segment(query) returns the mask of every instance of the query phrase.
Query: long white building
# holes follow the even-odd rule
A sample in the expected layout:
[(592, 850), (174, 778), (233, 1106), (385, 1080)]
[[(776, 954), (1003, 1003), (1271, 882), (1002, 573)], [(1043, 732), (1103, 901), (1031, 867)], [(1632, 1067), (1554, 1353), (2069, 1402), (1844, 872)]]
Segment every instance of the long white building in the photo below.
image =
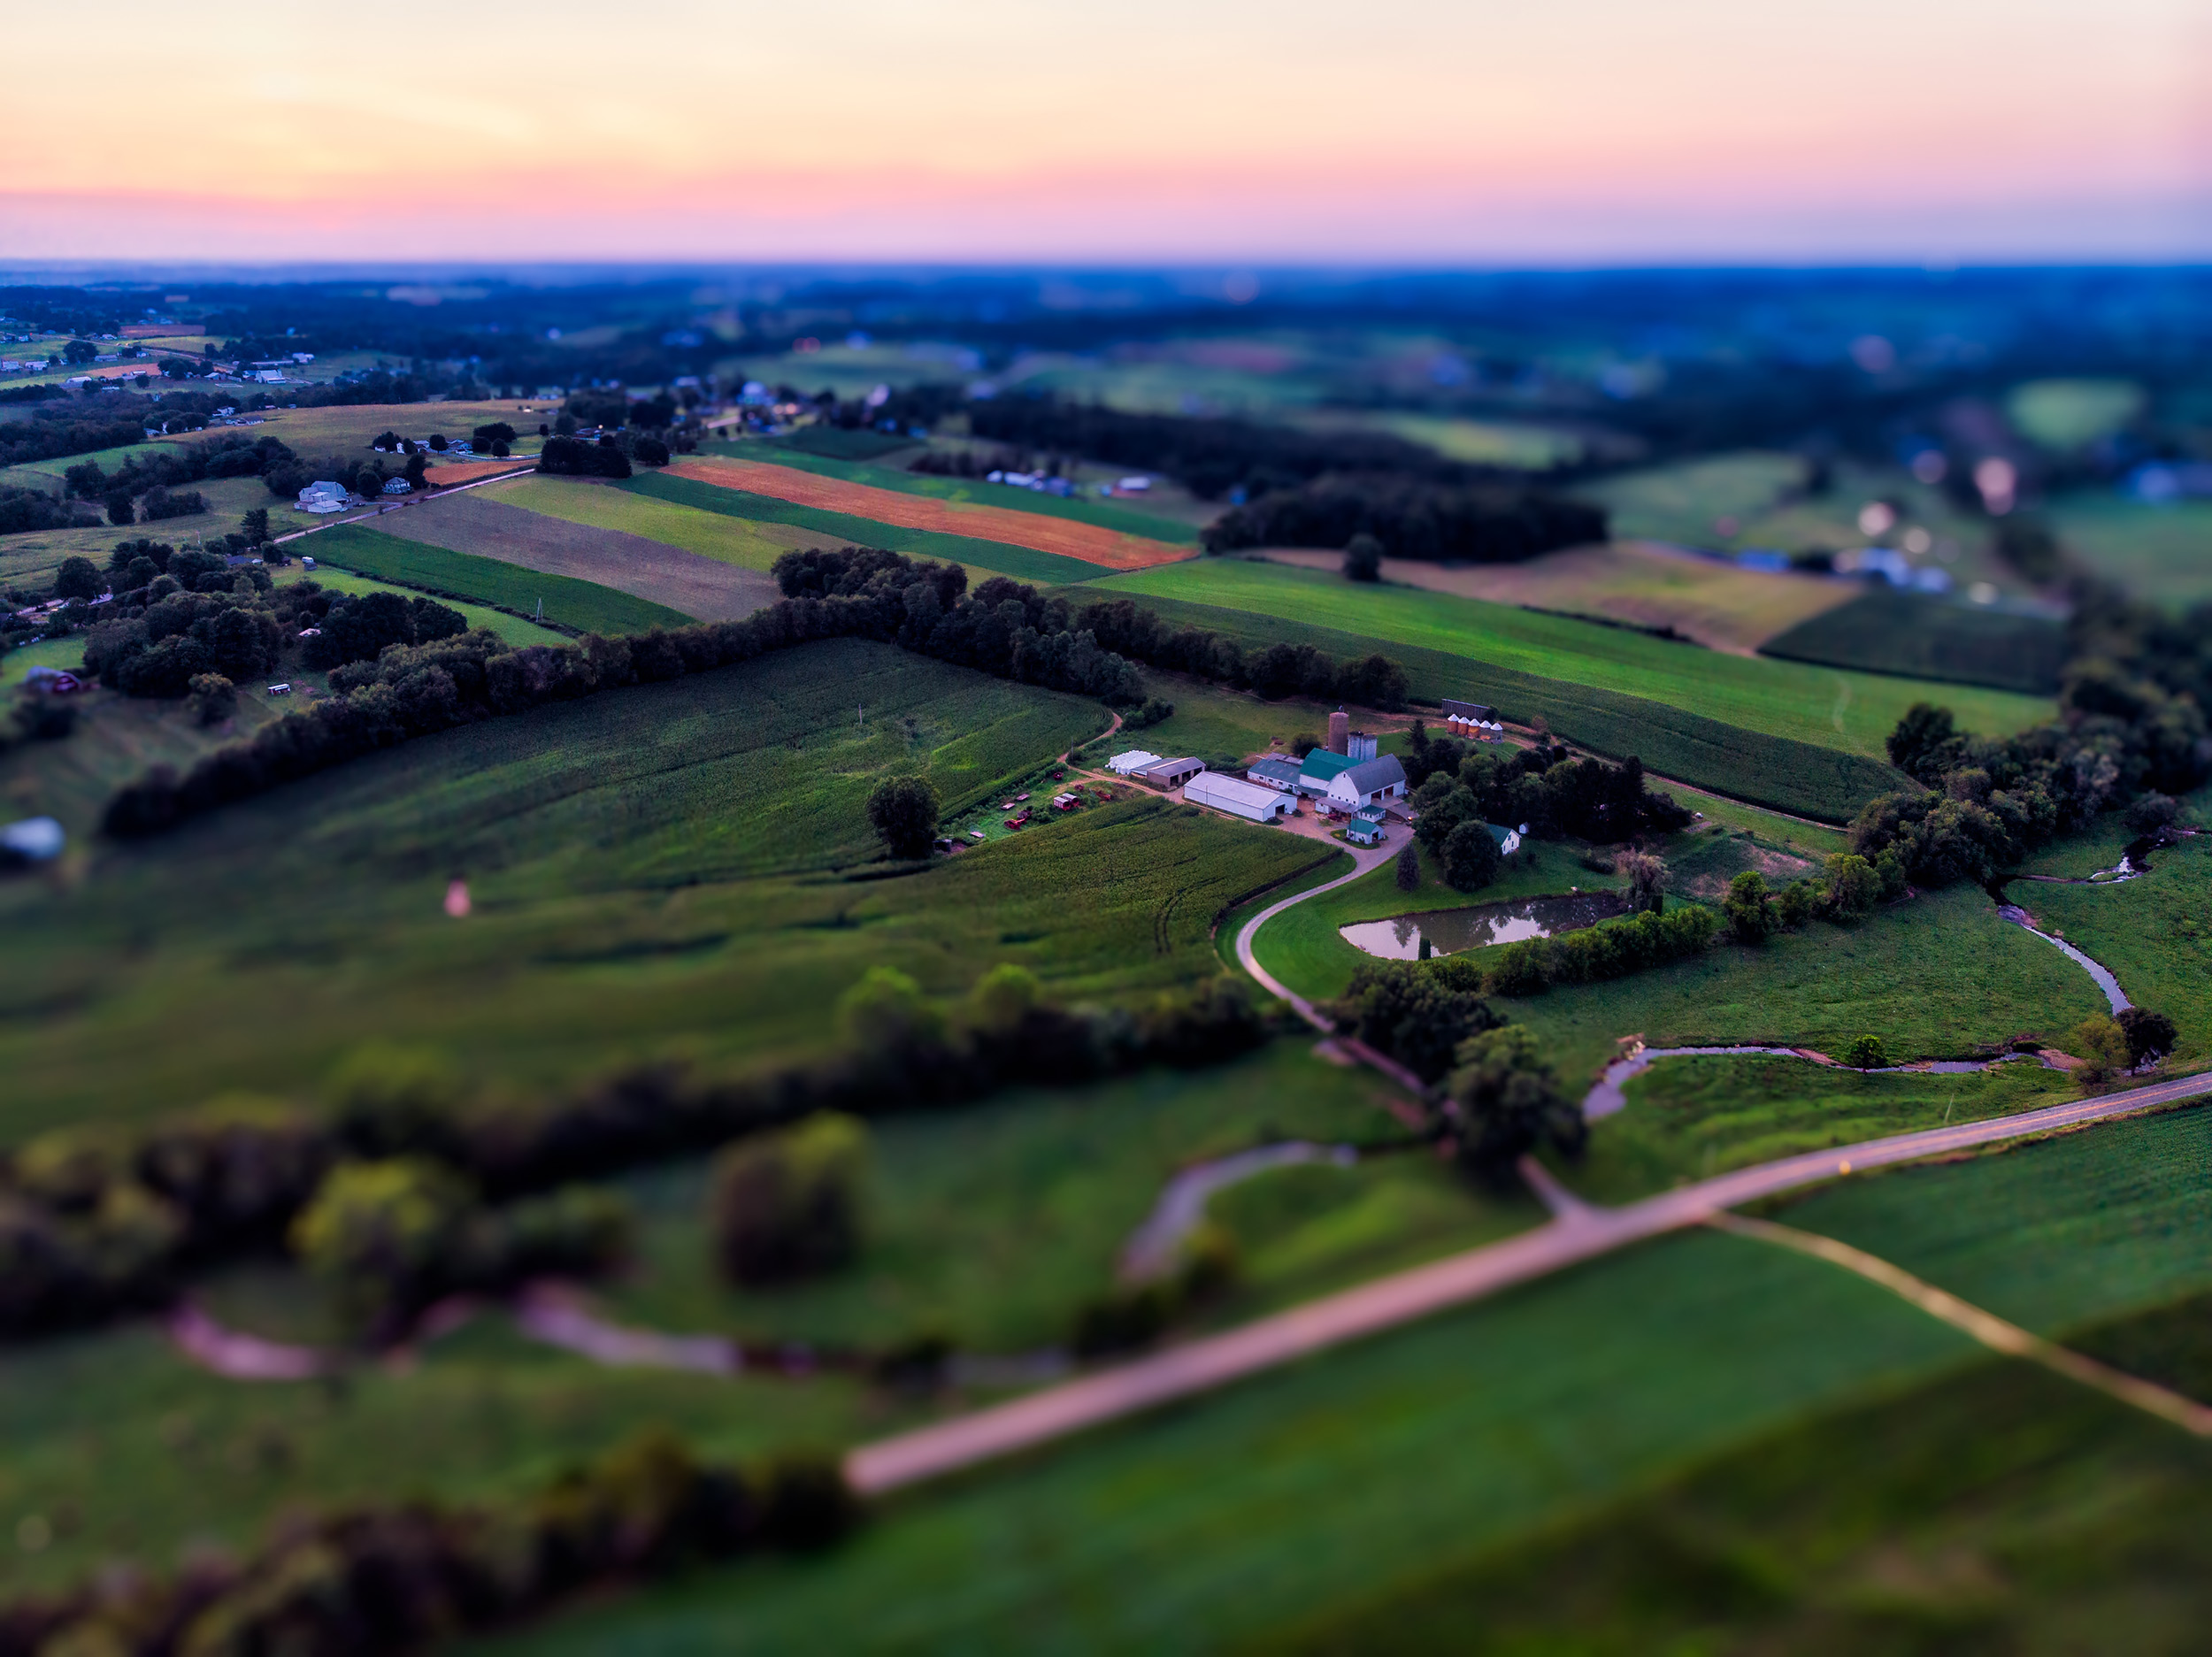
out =
[(1295, 796), (1220, 772), (1204, 771), (1190, 779), (1183, 789), (1185, 801), (1257, 822), (1278, 821), (1290, 813), (1295, 803)]

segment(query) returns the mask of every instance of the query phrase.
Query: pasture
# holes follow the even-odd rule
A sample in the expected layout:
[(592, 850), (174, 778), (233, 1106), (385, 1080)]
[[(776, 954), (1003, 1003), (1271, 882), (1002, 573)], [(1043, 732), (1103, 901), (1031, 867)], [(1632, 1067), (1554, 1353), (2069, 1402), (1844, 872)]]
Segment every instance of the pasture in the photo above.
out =
[[(383, 532), (400, 515), (388, 513), (375, 528), (354, 524), (337, 524), (291, 546), (292, 551), (316, 556), (319, 569), (325, 564), (447, 597), (533, 616), (541, 610), (547, 620), (574, 631), (613, 634), (643, 632), (656, 625), (687, 625), (689, 616), (597, 583), (519, 567), (509, 562), (447, 549)], [(450, 502), (427, 509), (442, 512)]]
[[(1965, 729), (2006, 734), (2050, 716), (2049, 702), (2008, 693), (1741, 657), (1629, 632), (1441, 594), (1358, 586), (1317, 572), (1248, 561), (1210, 559), (1107, 578), (1095, 590), (1133, 596), (1174, 599), (1334, 629), (1373, 641), (1378, 647), (1416, 646), (1483, 664), (1649, 699), (1737, 727), (1879, 760), (1888, 733), (1912, 702), (1930, 699), (1953, 707)], [(1511, 698), (1487, 694), (1477, 668), (1464, 691), (1446, 693), (1506, 704)]]
[[(977, 499), (962, 500), (853, 481), (843, 476), (741, 458), (677, 459), (667, 470), (670, 476), (727, 487), (837, 515), (857, 517), (909, 530), (995, 542), (1115, 570), (1139, 569), (1187, 556), (1187, 549), (1084, 517), (1047, 515)], [(1026, 492), (1002, 489), (996, 492), (1012, 497)]]
[(2212, 601), (2212, 502), (2191, 500), (2154, 505), (2108, 495), (2065, 495), (2053, 502), (2046, 515), (2068, 550), (2098, 576), (2120, 583), (2138, 596), (2178, 607)]
[(490, 400), (477, 402), (444, 401), (390, 404), (336, 405), (306, 409), (272, 409), (261, 411), (265, 424), (253, 433), (276, 436), (305, 459), (334, 455), (358, 458), (368, 451), (376, 437), (389, 429), (420, 442), (435, 432), (449, 439), (468, 438), (476, 426), (504, 422), (534, 445), (537, 426), (550, 423), (561, 410), (560, 402), (536, 399)]
[[(780, 597), (772, 582), (754, 571), (636, 536), (534, 513), (475, 492), (426, 499), (378, 516), (373, 527), (341, 525), (332, 533), (372, 534), (455, 555), (495, 566), (474, 573), (474, 580), (503, 580), (511, 590), (535, 594), (548, 578), (564, 577), (606, 594), (597, 603), (616, 608), (635, 620), (622, 624), (623, 631), (674, 616), (702, 620), (741, 618)], [(312, 548), (320, 536), (295, 544), (295, 550)]]
[(970, 569), (1039, 584), (1089, 582), (1105, 572), (1100, 566), (1054, 554), (991, 541), (902, 527), (879, 520), (793, 503), (726, 485), (660, 472), (636, 476), (616, 487), (640, 495), (744, 520), (750, 525), (779, 525), (814, 533), (816, 545), (870, 547), (964, 565)]
[[(1615, 542), (1609, 545), (1568, 549), (1518, 564), (1442, 565), (1413, 560), (1385, 559), (1382, 578), (1390, 584), (1540, 610), (1593, 617), (1647, 629), (1669, 627), (1710, 648), (1750, 655), (1771, 637), (1852, 599), (1855, 587), (1816, 577), (1745, 570), (1725, 562), (1684, 554), (1654, 542)], [(1301, 549), (1270, 552), (1271, 561), (1331, 574), (1340, 572), (1340, 553)]]
[[(983, 677), (872, 643), (837, 640), (667, 684), (646, 686), (434, 736), (222, 810), (157, 841), (98, 848), (56, 881), (0, 886), (0, 911), (17, 946), (0, 964), (0, 1062), (12, 1080), (0, 1111), (0, 1142), (88, 1114), (147, 1116), (239, 1087), (292, 1096), (314, 1088), (340, 1055), (373, 1035), (444, 1048), (487, 1085), (563, 1087), (657, 1055), (741, 1069), (814, 1055), (832, 1039), (836, 997), (878, 962), (911, 973), (933, 995), (958, 995), (1001, 960), (1026, 965), (1065, 998), (1125, 997), (1212, 974), (1214, 918), (1240, 899), (1333, 854), (1148, 798), (1083, 812), (887, 879), (861, 806), (880, 776), (910, 771), (931, 778), (952, 814), (1108, 724), (1096, 704)], [(453, 878), (467, 879), (476, 909), (465, 923), (447, 918), (440, 903)], [(8, 756), (11, 779), (36, 751), (82, 752), (76, 739)]]
[(2044, 616), (2007, 613), (1879, 587), (1800, 624), (1763, 643), (1760, 653), (1772, 657), (1950, 683), (1985, 686), (2034, 695), (2055, 694), (2067, 648), (2065, 626)]

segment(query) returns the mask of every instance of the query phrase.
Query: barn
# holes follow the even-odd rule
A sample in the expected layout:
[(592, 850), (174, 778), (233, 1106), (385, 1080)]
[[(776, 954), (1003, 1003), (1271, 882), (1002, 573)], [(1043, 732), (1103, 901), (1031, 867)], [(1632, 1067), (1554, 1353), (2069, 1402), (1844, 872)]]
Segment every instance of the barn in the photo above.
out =
[(1184, 789), (1185, 801), (1256, 822), (1279, 821), (1294, 809), (1295, 795), (1221, 773), (1203, 771), (1191, 779)]

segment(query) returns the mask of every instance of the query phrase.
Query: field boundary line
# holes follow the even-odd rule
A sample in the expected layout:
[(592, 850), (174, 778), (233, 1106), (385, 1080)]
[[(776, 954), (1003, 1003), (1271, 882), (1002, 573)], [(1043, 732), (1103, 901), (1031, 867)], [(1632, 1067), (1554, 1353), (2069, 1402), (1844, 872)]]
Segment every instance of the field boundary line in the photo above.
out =
[(1887, 1261), (1835, 1239), (1763, 1219), (1717, 1213), (1705, 1222), (1715, 1229), (1789, 1249), (1834, 1264), (1886, 1289), (1926, 1314), (1958, 1330), (1992, 1351), (2034, 1362), (2057, 1374), (2178, 1426), (2198, 1437), (2212, 1437), (2212, 1409), (2179, 1393), (2059, 1346), (1921, 1279)]
[(1584, 1207), (1516, 1236), (1360, 1285), (1220, 1333), (1200, 1338), (1018, 1399), (853, 1449), (843, 1462), (847, 1479), (863, 1495), (879, 1494), (1049, 1443), (1470, 1302), (1643, 1240), (1699, 1224), (1746, 1202), (1865, 1170), (2038, 1136), (2198, 1100), (2212, 1091), (2212, 1070), (2100, 1097), (2070, 1101), (2010, 1116), (1904, 1134), (1781, 1158), (1615, 1208)]

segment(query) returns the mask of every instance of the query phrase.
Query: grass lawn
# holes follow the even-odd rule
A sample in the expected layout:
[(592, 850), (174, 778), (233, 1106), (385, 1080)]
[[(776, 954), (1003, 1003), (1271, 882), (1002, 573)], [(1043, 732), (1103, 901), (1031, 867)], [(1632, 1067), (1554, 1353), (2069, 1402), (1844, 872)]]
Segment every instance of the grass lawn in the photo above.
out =
[[(918, 771), (933, 779), (949, 805), (982, 796), (1106, 724), (1096, 704), (982, 677), (872, 643), (842, 641), (427, 738), (202, 818), (167, 838), (80, 858), (54, 879), (0, 886), (12, 948), (0, 962), (1, 1140), (88, 1114), (145, 1116), (188, 1106), (230, 1087), (311, 1095), (335, 1057), (371, 1035), (442, 1047), (484, 1081), (555, 1087), (654, 1054), (748, 1067), (818, 1052), (839, 994), (879, 961), (912, 972), (933, 993), (960, 994), (1000, 960), (1025, 963), (1065, 997), (1115, 996), (1177, 984), (1216, 970), (1211, 924), (1223, 909), (1328, 855), (1325, 848), (1147, 798), (1080, 813), (896, 878), (878, 878), (862, 802), (881, 775)], [(0, 774), (27, 814), (59, 790), (35, 764), (48, 748), (81, 754), (81, 736), (12, 753)], [(454, 877), (469, 880), (476, 910), (465, 924), (446, 918), (440, 901)], [(849, 719), (858, 700), (871, 710), (864, 735)]]
[[(1021, 1090), (967, 1109), (904, 1114), (876, 1123), (865, 1249), (853, 1270), (784, 1288), (734, 1291), (711, 1269), (703, 1213), (708, 1167), (695, 1161), (637, 1175), (625, 1182), (643, 1215), (640, 1270), (602, 1294), (618, 1319), (665, 1329), (734, 1331), (750, 1341), (802, 1340), (829, 1347), (881, 1347), (933, 1331), (970, 1352), (1013, 1353), (1065, 1344), (1078, 1307), (1112, 1284), (1119, 1250), (1179, 1167), (1282, 1137), (1363, 1144), (1402, 1132), (1378, 1100), (1387, 1089), (1371, 1073), (1315, 1058), (1310, 1039), (1292, 1037), (1231, 1066), (1189, 1072), (1158, 1071), (1079, 1091)], [(1277, 1301), (1499, 1237), (1543, 1218), (1532, 1202), (1479, 1194), (1430, 1155), (1387, 1155), (1349, 1170), (1332, 1167), (1275, 1170), (1216, 1198), (1214, 1211), (1240, 1239), (1242, 1279), (1210, 1316), (1239, 1319)]]
[(341, 523), (290, 547), (295, 555), (310, 550), (318, 562), (438, 595), (470, 600), (528, 614), (535, 613), (541, 601), (546, 618), (580, 631), (616, 634), (691, 625), (692, 618), (663, 605), (575, 578), (528, 570), (509, 563), (388, 535), (362, 525)]
[[(440, 593), (440, 602), (465, 615), (472, 627), (488, 628), (511, 646), (565, 643), (568, 635), (502, 610)], [(390, 581), (373, 579), (334, 566), (322, 564), (319, 558), (317, 570), (305, 572), (286, 572), (285, 579), (310, 579), (326, 591), (352, 594), (382, 590), (396, 591), (412, 595), (429, 589)]]
[[(1338, 629), (1381, 641), (1424, 647), (1486, 664), (1655, 700), (1732, 725), (1878, 759), (1887, 734), (1913, 702), (1936, 701), (1955, 709), (1962, 727), (1990, 734), (2010, 733), (2050, 715), (2047, 700), (1995, 691), (1737, 656), (1617, 629), (1444, 595), (1398, 588), (1357, 587), (1329, 575), (1259, 562), (1207, 559), (1139, 572), (1093, 584), (1094, 590), (1184, 600)], [(1470, 696), (1483, 691), (1478, 669), (1468, 673)]]
[(758, 524), (588, 481), (548, 475), (534, 475), (492, 487), (485, 493), (503, 502), (574, 523), (633, 534), (746, 568), (766, 572), (790, 546), (794, 538), (784, 525)]
[(1735, 1239), (1703, 1233), (1671, 1239), (1524, 1291), (1256, 1378), (1224, 1392), (899, 1500), (834, 1555), (703, 1573), (484, 1647), (549, 1653), (955, 1649), (965, 1652), (1207, 1652), (1344, 1599), (1423, 1561), (1516, 1535), (1853, 1394), (1960, 1361), (1965, 1339), (1845, 1273)]
[[(2043, 930), (2057, 932), (2112, 972), (2131, 1001), (2172, 1016), (2181, 1035), (2176, 1060), (2187, 1069), (2200, 1066), (2212, 1052), (2212, 846), (2200, 835), (2151, 855), (2149, 873), (2124, 884), (2096, 886), (2016, 882), (2008, 888), (2008, 897), (2029, 909)], [(2118, 849), (2101, 845), (2110, 855), (2098, 866), (2111, 867)]]

